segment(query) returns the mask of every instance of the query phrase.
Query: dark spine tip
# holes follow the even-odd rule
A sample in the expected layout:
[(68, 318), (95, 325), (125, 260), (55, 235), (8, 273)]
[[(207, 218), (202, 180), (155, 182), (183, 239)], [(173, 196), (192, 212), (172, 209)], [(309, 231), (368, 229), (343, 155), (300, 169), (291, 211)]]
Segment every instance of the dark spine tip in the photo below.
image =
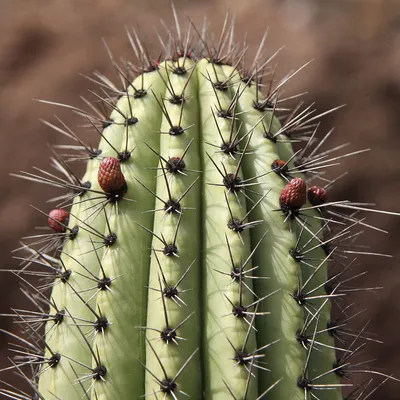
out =
[(225, 154), (231, 155), (235, 155), (237, 152), (238, 151), (237, 146), (235, 143), (225, 142), (220, 146), (221, 151)]
[(331, 279), (330, 281), (329, 281), (324, 284), (324, 288), (325, 292), (329, 295), (333, 293), (334, 289), (334, 286)]
[(178, 250), (176, 246), (176, 245), (171, 243), (166, 245), (163, 250), (163, 254), (167, 256), (173, 256), (177, 254)]
[(277, 138), (272, 132), (268, 131), (264, 131), (263, 136), (265, 138), (269, 140), (273, 143), (277, 143)]
[(112, 280), (108, 277), (104, 277), (98, 281), (98, 286), (97, 284), (98, 289), (103, 290), (107, 290), (111, 285), (112, 284)]
[(181, 206), (178, 200), (170, 199), (165, 204), (164, 209), (166, 213), (171, 214), (176, 213), (180, 213), (181, 211)]
[(51, 368), (55, 368), (59, 363), (61, 359), (61, 355), (59, 353), (55, 353), (50, 358), (48, 362), (49, 367)]
[(180, 76), (185, 75), (187, 72), (186, 68), (182, 66), (177, 66), (173, 68), (172, 73)]
[(250, 363), (250, 359), (251, 357), (249, 353), (242, 351), (236, 351), (235, 358), (234, 356), (234, 361), (238, 364), (244, 366), (248, 365)]
[(212, 84), (215, 89), (220, 91), (225, 92), (228, 90), (228, 86), (225, 82), (215, 81), (217, 82), (213, 82)]
[(167, 328), (162, 331), (161, 330), (160, 336), (163, 341), (167, 343), (176, 339), (177, 336), (176, 331), (170, 328)]
[(246, 316), (247, 309), (245, 306), (241, 305), (237, 305), (232, 308), (232, 313), (235, 317), (240, 318), (245, 318)]
[(237, 186), (241, 184), (241, 179), (236, 175), (237, 174), (229, 173), (223, 178), (223, 183), (225, 187), (229, 190), (233, 192), (239, 191), (241, 189)]
[(217, 116), (221, 118), (227, 119), (231, 119), (233, 116), (232, 111), (228, 110), (220, 110), (217, 112)]
[(332, 368), (333, 369), (335, 374), (341, 378), (344, 378), (349, 376), (350, 375), (348, 370), (347, 370), (345, 365), (341, 365), (340, 361), (335, 362), (337, 363), (333, 363)]
[(302, 376), (298, 378), (297, 382), (297, 386), (302, 389), (305, 390), (309, 391), (313, 388), (310, 387), (311, 381), (308, 379)]
[(163, 289), (163, 294), (165, 297), (170, 299), (178, 297), (179, 293), (177, 289), (177, 288), (169, 286), (168, 286)]
[(109, 325), (108, 319), (105, 317), (101, 317), (97, 319), (94, 324), (94, 328), (97, 332), (101, 332), (101, 333), (105, 331)]
[(261, 112), (264, 112), (268, 110), (272, 110), (274, 109), (274, 105), (273, 103), (269, 101), (259, 102), (254, 101), (253, 104), (253, 108)]
[(62, 283), (66, 283), (69, 279), (72, 273), (72, 271), (71, 270), (67, 270), (63, 272), (60, 275), (60, 279)]
[(310, 341), (309, 337), (305, 334), (299, 331), (298, 333), (297, 331), (296, 338), (297, 342), (303, 346), (306, 347), (309, 345)]
[(246, 75), (241, 77), (241, 82), (245, 83), (246, 86), (250, 88), (254, 83), (255, 85), (255, 81), (251, 78), (253, 77), (249, 76)]
[(182, 127), (178, 126), (174, 126), (170, 128), (169, 133), (172, 136), (178, 136), (184, 133), (184, 129)]
[(160, 60), (156, 60), (155, 62), (150, 64), (145, 68), (143, 69), (143, 73), (150, 73), (159, 69)]
[(303, 254), (298, 250), (296, 249), (292, 249), (289, 251), (289, 255), (297, 262), (301, 262), (303, 258)]
[(130, 126), (134, 125), (139, 122), (138, 118), (134, 117), (130, 117), (128, 118), (127, 118), (125, 122), (126, 126)]
[[(218, 66), (224, 65), (224, 63), (222, 59), (217, 57), (218, 56), (214, 55), (209, 58), (206, 60), (210, 63)], [(226, 65), (228, 65), (227, 63)]]
[(327, 325), (327, 331), (329, 335), (335, 338), (339, 335), (336, 334), (338, 333), (337, 330), (336, 324), (330, 321), (328, 321), (326, 327)]
[(112, 232), (104, 238), (104, 245), (107, 247), (111, 247), (117, 240), (117, 236), (116, 234)]
[(70, 240), (74, 240), (77, 236), (79, 232), (79, 226), (77, 225), (75, 226), (70, 230), (69, 237)]
[(64, 321), (65, 314), (65, 310), (61, 310), (61, 311), (55, 313), (53, 319), (55, 325), (58, 325)]
[(88, 192), (89, 189), (91, 189), (91, 183), (90, 181), (86, 181), (81, 184), (81, 190), (79, 192), (79, 197), (81, 197)]
[(96, 158), (102, 154), (102, 150), (100, 149), (91, 149), (89, 154), (89, 158), (92, 160)]
[(126, 92), (123, 88), (117, 95), (116, 97), (118, 101), (119, 100), (122, 98), (122, 97), (126, 95)]
[(233, 281), (238, 282), (243, 281), (244, 277), (243, 270), (236, 267), (234, 267), (231, 272), (230, 275)]
[(106, 376), (107, 372), (107, 368), (103, 365), (99, 365), (92, 369), (92, 374), (93, 380), (101, 380)]
[(113, 124), (113, 121), (111, 120), (106, 120), (108, 121), (103, 121), (102, 126), (103, 130), (107, 128), (108, 127)]
[(172, 94), (168, 99), (169, 103), (171, 104), (178, 105), (182, 105), (185, 101), (185, 99), (182, 94), (180, 95)]
[(300, 292), (295, 292), (292, 297), (294, 298), (294, 300), (299, 304), (297, 305), (303, 306), (305, 305), (307, 301), (306, 296), (304, 293)]
[(244, 229), (242, 223), (243, 222), (236, 218), (233, 218), (228, 222), (227, 227), (237, 233), (239, 233), (243, 232)]
[(142, 89), (137, 89), (139, 90), (135, 90), (133, 97), (136, 99), (142, 98), (143, 97), (147, 94), (146, 90)]
[(174, 393), (174, 392), (177, 388), (177, 385), (173, 379), (169, 378), (162, 380), (160, 384), (160, 391), (163, 393), (169, 394)]
[(117, 158), (120, 162), (121, 163), (125, 162), (129, 160), (131, 156), (131, 152), (124, 150), (126, 151), (119, 152)]
[(167, 171), (170, 173), (174, 174), (179, 172), (183, 172), (186, 166), (184, 160), (178, 157), (172, 157), (167, 161), (165, 166)]

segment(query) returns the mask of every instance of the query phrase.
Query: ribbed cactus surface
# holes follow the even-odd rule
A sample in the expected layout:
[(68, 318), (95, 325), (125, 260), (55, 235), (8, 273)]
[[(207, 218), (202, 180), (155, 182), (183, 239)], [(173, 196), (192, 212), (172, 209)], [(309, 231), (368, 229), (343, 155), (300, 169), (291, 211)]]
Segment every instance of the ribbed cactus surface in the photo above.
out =
[[(26, 322), (26, 350), (19, 353), (18, 371), (26, 364), (32, 365), (34, 398), (70, 400), (127, 400), (144, 398), (225, 400), (231, 399), (340, 400), (351, 365), (349, 359), (363, 334), (344, 336), (346, 323), (331, 317), (331, 303), (344, 295), (342, 275), (351, 269), (352, 259), (341, 257), (340, 242), (355, 236), (354, 229), (366, 223), (355, 215), (342, 212), (346, 208), (353, 212), (359, 207), (349, 202), (329, 202), (327, 188), (333, 183), (323, 173), (342, 156), (330, 155), (340, 149), (324, 150), (315, 133), (319, 122), (311, 108), (301, 107), (290, 110), (283, 104), (282, 85), (290, 76), (274, 86), (268, 84), (269, 64), (262, 61), (262, 45), (253, 63), (246, 63), (245, 50), (232, 42), (232, 28), (225, 28), (216, 46), (190, 33), (183, 40), (179, 32), (164, 45), (165, 61), (152, 59), (134, 34), (129, 36), (139, 63), (115, 66), (124, 88), (120, 89), (103, 76), (97, 76), (101, 89), (95, 98), (102, 111), (85, 112), (73, 107), (102, 138), (96, 148), (85, 145), (65, 124), (47, 124), (79, 143), (66, 147), (52, 160), (61, 177), (51, 174), (23, 174), (25, 178), (60, 187), (68, 192), (54, 200), (57, 206), (46, 214), (50, 233), (32, 239), (23, 247), (27, 252), (20, 275), (39, 311), (16, 314)], [(69, 165), (78, 158), (88, 163), (85, 175), (79, 180)], [(33, 288), (25, 275), (35, 268), (45, 281), (40, 287)], [(11, 399), (32, 398), (10, 388), (1, 392)], [(328, 263), (337, 265), (334, 273), (328, 273)], [(75, 156), (63, 154), (75, 150)]]

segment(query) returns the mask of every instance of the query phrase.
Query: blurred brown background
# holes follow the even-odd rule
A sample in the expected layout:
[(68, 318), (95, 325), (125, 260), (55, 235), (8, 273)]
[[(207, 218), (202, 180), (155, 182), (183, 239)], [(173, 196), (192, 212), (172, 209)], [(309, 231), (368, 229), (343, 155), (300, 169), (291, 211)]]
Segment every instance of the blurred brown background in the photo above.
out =
[[(304, 98), (307, 103), (315, 102), (320, 111), (342, 104), (348, 104), (345, 108), (324, 119), (320, 132), (326, 132), (333, 126), (337, 127), (330, 146), (350, 141), (349, 151), (371, 147), (372, 151), (344, 161), (335, 171), (336, 175), (349, 170), (349, 175), (334, 187), (333, 197), (375, 203), (382, 209), (400, 211), (400, 2), (373, 0), (231, 0), (174, 0), (184, 23), (189, 15), (199, 26), (206, 14), (213, 30), (218, 33), (227, 9), (236, 16), (237, 38), (241, 38), (247, 32), (252, 54), (265, 30), (269, 28), (268, 48), (273, 52), (284, 44), (286, 49), (278, 56), (280, 77), (311, 59), (316, 60), (293, 80), (287, 89), (291, 93), (308, 91)], [(22, 236), (32, 233), (32, 227), (45, 224), (43, 217), (31, 208), (31, 204), (48, 211), (45, 201), (55, 192), (43, 186), (28, 183), (9, 176), (9, 172), (31, 171), (32, 166), (47, 168), (50, 152), (46, 144), (63, 143), (63, 139), (40, 122), (39, 117), (52, 121), (54, 112), (73, 128), (79, 121), (68, 111), (34, 102), (33, 97), (82, 106), (79, 95), (85, 95), (94, 85), (79, 74), (89, 75), (96, 69), (112, 77), (112, 69), (101, 41), (103, 36), (116, 57), (132, 57), (124, 29), (125, 25), (138, 27), (147, 45), (159, 47), (153, 27), (160, 28), (159, 17), (172, 24), (169, 0), (102, 0), (92, 1), (0, 0), (0, 194), (0, 215), (1, 269), (15, 268), (17, 264), (10, 253)], [(361, 286), (370, 287), (384, 285), (385, 290), (363, 293), (353, 297), (358, 309), (369, 308), (362, 320), (371, 320), (368, 330), (376, 334), (385, 344), (370, 344), (364, 353), (364, 360), (375, 359), (374, 369), (400, 377), (400, 245), (400, 218), (370, 214), (367, 221), (389, 231), (388, 236), (367, 230), (361, 242), (370, 246), (376, 252), (393, 254), (393, 259), (366, 257), (360, 260), (369, 274), (357, 282)], [(1, 273), (0, 278), (0, 313), (9, 312), (10, 307), (23, 308), (24, 302), (15, 278), (10, 273)], [(400, 383), (387, 383), (369, 399), (400, 399)], [(0, 334), (0, 369), (8, 365), (7, 335)], [(0, 328), (8, 330), (15, 329), (9, 318), (0, 317)], [(13, 373), (2, 373), (0, 379), (13, 380)]]

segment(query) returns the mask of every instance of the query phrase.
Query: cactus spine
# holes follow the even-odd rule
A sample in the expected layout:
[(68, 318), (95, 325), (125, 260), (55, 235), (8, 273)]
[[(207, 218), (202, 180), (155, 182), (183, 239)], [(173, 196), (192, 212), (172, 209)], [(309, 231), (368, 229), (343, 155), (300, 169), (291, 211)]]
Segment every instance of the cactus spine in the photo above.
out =
[[(102, 136), (98, 149), (94, 150), (78, 141), (78, 150), (87, 152), (87, 171), (82, 180), (74, 180), (68, 162), (57, 156), (56, 166), (67, 178), (66, 183), (48, 176), (21, 175), (26, 178), (70, 190), (57, 209), (49, 214), (50, 241), (27, 244), (24, 249), (28, 251), (21, 277), (34, 265), (39, 265), (53, 287), (49, 301), (36, 288), (31, 295), (34, 303), (45, 303), (45, 335), (36, 325), (28, 324), (26, 328), (35, 350), (45, 342), (45, 354), (24, 353), (28, 360), (23, 362), (35, 366), (32, 387), (37, 398), (71, 400), (124, 400), (142, 398), (240, 399), (343, 400), (341, 378), (350, 365), (336, 361), (347, 349), (336, 346), (333, 337), (338, 329), (331, 321), (331, 302), (337, 295), (341, 282), (328, 277), (328, 261), (334, 261), (335, 249), (325, 235), (334, 221), (345, 226), (338, 237), (350, 235), (351, 229), (363, 221), (335, 212), (328, 215), (324, 210), (336, 205), (327, 202), (324, 189), (306, 184), (311, 172), (330, 165), (326, 155), (307, 157), (307, 150), (315, 144), (315, 118), (306, 110), (289, 113), (280, 110), (279, 87), (262, 98), (258, 77), (264, 67), (258, 55), (250, 71), (242, 67), (243, 52), (231, 44), (232, 29), (225, 26), (218, 47), (209, 46), (203, 38), (193, 47), (189, 29), (187, 39), (181, 40), (179, 26), (177, 37), (164, 45), (167, 55), (164, 62), (151, 60), (136, 35), (129, 37), (139, 60), (139, 67), (128, 64), (128, 74), (113, 62), (124, 85), (120, 92), (106, 77), (100, 77), (101, 85), (110, 93), (96, 98), (111, 110), (110, 116), (91, 115), (78, 110)], [(292, 142), (305, 141), (305, 150), (299, 153), (292, 149)], [(65, 129), (48, 124), (76, 141), (76, 136)], [(65, 210), (72, 203), (67, 227)], [(35, 314), (26, 313), (22, 318), (29, 322)], [(14, 398), (26, 398), (17, 390)], [(139, 73), (132, 82), (131, 71)]]

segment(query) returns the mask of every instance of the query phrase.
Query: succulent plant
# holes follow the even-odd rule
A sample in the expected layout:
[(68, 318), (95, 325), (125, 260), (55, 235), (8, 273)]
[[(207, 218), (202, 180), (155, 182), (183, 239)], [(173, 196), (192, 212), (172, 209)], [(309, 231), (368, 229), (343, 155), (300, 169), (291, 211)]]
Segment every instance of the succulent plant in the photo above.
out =
[[(13, 368), (30, 382), (33, 396), (6, 383), (0, 394), (11, 399), (127, 400), (145, 397), (159, 399), (312, 399), (330, 400), (368, 398), (369, 389), (362, 385), (346, 390), (350, 373), (369, 372), (387, 379), (395, 379), (351, 361), (367, 338), (364, 332), (350, 334), (348, 309), (343, 307), (335, 319), (331, 314), (332, 304), (346, 295), (346, 284), (354, 279), (351, 258), (345, 257), (340, 245), (357, 237), (359, 227), (370, 227), (357, 211), (381, 212), (356, 203), (329, 200), (329, 188), (336, 180), (325, 178), (325, 170), (349, 154), (340, 154), (341, 147), (327, 150), (323, 148), (327, 136), (318, 140), (319, 115), (310, 107), (286, 108), (283, 86), (297, 71), (263, 90), (272, 57), (264, 59), (264, 39), (252, 64), (247, 64), (246, 45), (240, 46), (233, 40), (233, 25), (227, 21), (216, 44), (192, 25), (183, 34), (176, 16), (176, 31), (162, 43), (164, 59), (152, 58), (134, 30), (128, 34), (137, 61), (119, 65), (111, 58), (123, 88), (99, 73), (95, 77), (101, 92), (95, 95), (98, 107), (88, 102), (90, 112), (71, 106), (102, 139), (96, 148), (86, 144), (63, 122), (46, 124), (75, 142), (57, 149), (51, 161), (57, 172), (21, 173), (20, 177), (62, 189), (65, 193), (53, 199), (54, 208), (46, 213), (48, 232), (24, 240), (21, 270), (17, 273), (35, 310), (17, 310), (14, 316), (24, 327), (25, 336), (12, 335), (17, 344)], [(87, 162), (84, 178), (77, 178), (70, 165), (76, 160)], [(31, 275), (42, 278), (38, 287), (29, 282)]]

